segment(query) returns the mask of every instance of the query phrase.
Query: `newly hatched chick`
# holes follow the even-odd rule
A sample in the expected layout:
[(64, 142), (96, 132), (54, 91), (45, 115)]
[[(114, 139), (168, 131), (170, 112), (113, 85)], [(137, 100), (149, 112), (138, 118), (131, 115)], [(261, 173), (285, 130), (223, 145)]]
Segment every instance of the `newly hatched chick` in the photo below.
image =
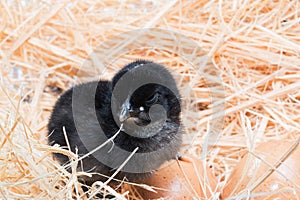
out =
[[(181, 144), (181, 134), (182, 136), (180, 117), (181, 109), (179, 93), (175, 81), (170, 73), (164, 66), (149, 61), (139, 60), (127, 65), (116, 74), (111, 81), (97, 81), (80, 84), (66, 91), (58, 100), (54, 108), (48, 124), (49, 138), (49, 144), (53, 145), (58, 144), (63, 147), (67, 147), (67, 142), (64, 135), (64, 129), (72, 152), (78, 151), (78, 156), (83, 156), (113, 137), (113, 140), (89, 156), (82, 159), (78, 166), (78, 171), (84, 171), (95, 172), (92, 177), (82, 177), (82, 181), (89, 185), (98, 180), (105, 181), (107, 176), (111, 176), (132, 152), (136, 150), (136, 152), (121, 170), (116, 177), (120, 179), (126, 178), (131, 181), (141, 181), (159, 167), (163, 162), (175, 158)], [(55, 154), (55, 157), (59, 160), (61, 164), (65, 164), (69, 162), (69, 158), (61, 154)], [(119, 132), (121, 124), (123, 129)]]

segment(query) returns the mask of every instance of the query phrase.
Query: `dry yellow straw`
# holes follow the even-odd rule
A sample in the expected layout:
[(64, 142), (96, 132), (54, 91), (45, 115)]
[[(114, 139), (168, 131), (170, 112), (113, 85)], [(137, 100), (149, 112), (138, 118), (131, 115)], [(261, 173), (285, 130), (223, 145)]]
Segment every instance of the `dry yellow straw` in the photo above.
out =
[[(182, 119), (185, 129), (182, 151), (200, 157), (205, 143), (209, 153), (206, 158), (206, 162), (217, 177), (219, 187), (225, 184), (230, 172), (239, 161), (244, 150), (253, 148), (256, 144), (272, 140), (293, 140), (298, 137), (300, 130), (300, 10), (298, 0), (290, 0), (208, 1), (156, 1), (152, 0), (104, 1), (40, 1), (7, 0), (0, 2), (0, 160), (0, 199), (24, 199), (29, 198), (48, 199), (85, 198), (76, 177), (81, 175), (75, 171), (71, 174), (64, 170), (56, 171), (60, 167), (50, 154), (54, 151), (72, 155), (57, 147), (51, 148), (47, 145), (47, 122), (53, 105), (61, 92), (73, 85), (84, 81), (109, 78), (123, 65), (135, 59), (146, 59), (153, 60), (168, 66), (173, 73), (179, 85), (183, 99), (183, 110)], [(117, 47), (107, 46), (107, 54), (119, 56), (111, 59), (103, 57), (103, 62), (107, 67), (100, 66), (98, 61), (89, 56), (98, 46), (122, 33), (146, 27), (155, 27), (178, 33), (194, 41), (208, 56), (210, 62), (198, 69), (175, 51), (179, 49), (187, 56), (202, 57), (184, 41), (167, 49), (151, 48), (137, 49), (121, 54), (122, 47), (126, 44), (121, 39), (112, 41)], [(212, 116), (224, 118), (217, 143), (208, 141), (204, 138), (216, 127), (211, 126)], [(161, 44), (167, 44), (175, 35), (162, 33), (158, 36)], [(121, 198), (139, 199), (138, 195), (133, 192), (118, 191)], [(135, 46), (136, 40), (128, 40), (129, 47)], [(107, 192), (111, 191), (110, 186), (100, 184)], [(223, 110), (214, 109), (226, 102)], [(213, 90), (215, 98), (210, 94)]]

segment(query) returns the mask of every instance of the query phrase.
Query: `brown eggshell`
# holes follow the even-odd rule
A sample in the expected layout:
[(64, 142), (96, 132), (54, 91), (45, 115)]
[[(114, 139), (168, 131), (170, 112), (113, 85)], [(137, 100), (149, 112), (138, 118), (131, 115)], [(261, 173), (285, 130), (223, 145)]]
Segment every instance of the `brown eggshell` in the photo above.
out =
[[(280, 141), (270, 141), (270, 142), (259, 145), (254, 152), (254, 155), (249, 153), (244, 155), (240, 163), (236, 167), (225, 186), (221, 195), (223, 199), (231, 197), (230, 199), (237, 199), (234, 196), (240, 195), (241, 199), (246, 199), (250, 197), (249, 199), (295, 199), (300, 198), (300, 148), (296, 143)], [(280, 161), (288, 151), (294, 148), (296, 147), (280, 165), (276, 167), (276, 163)], [(272, 170), (273, 167), (276, 170), (269, 176), (262, 180), (263, 176)]]
[[(182, 161), (178, 161), (174, 160), (167, 163), (153, 174), (152, 174), (150, 178), (145, 181), (144, 184), (155, 187), (156, 193), (146, 190), (142, 188), (137, 188), (139, 194), (145, 199), (157, 199), (163, 197), (169, 199), (193, 199), (208, 198), (211, 196), (211, 192), (215, 192), (216, 186), (216, 182), (214, 177), (208, 168), (206, 172), (207, 176), (204, 182), (204, 175), (203, 164), (197, 158), (190, 156), (187, 157), (185, 156)], [(206, 188), (204, 193), (204, 187)], [(208, 189), (211, 188), (211, 190)]]

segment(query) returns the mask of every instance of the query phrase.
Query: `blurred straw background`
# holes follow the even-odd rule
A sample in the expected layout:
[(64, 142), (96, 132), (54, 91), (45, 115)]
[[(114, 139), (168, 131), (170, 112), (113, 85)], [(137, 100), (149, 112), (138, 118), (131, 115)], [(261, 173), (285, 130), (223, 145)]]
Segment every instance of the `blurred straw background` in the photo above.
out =
[[(129, 0), (107, 1), (74, 1), (2, 0), (0, 4), (0, 171), (0, 191), (1, 199), (59, 199), (84, 198), (76, 180), (76, 173), (70, 174), (63, 170), (56, 170), (60, 166), (52, 159), (51, 152), (62, 150), (47, 147), (46, 128), (49, 115), (56, 100), (62, 92), (73, 85), (84, 81), (110, 78), (123, 65), (136, 59), (149, 59), (166, 65), (174, 74), (180, 86), (183, 99), (183, 111), (182, 120), (186, 130), (182, 151), (200, 157), (205, 136), (211, 131), (212, 116), (224, 116), (217, 143), (210, 146), (210, 152), (205, 159), (217, 178), (219, 189), (225, 184), (231, 171), (241, 158), (243, 152), (253, 149), (257, 144), (271, 140), (295, 141), (299, 135), (300, 123), (300, 4), (298, 0), (262, 0), (179, 1)], [(120, 56), (114, 60), (104, 60), (108, 67), (102, 68), (95, 63), (89, 67), (82, 67), (91, 54), (98, 46), (124, 32), (151, 27), (176, 32), (194, 41), (209, 57), (211, 61), (197, 72), (197, 68), (175, 52), (156, 48), (136, 49), (121, 55), (118, 48), (110, 49)], [(219, 100), (211, 98), (211, 89), (206, 79), (215, 74), (221, 81), (224, 92), (216, 90)], [(104, 187), (120, 199), (138, 199), (135, 194), (117, 191)], [(214, 110), (212, 106), (225, 101), (224, 112)], [(171, 38), (172, 35), (162, 35), (161, 38)]]

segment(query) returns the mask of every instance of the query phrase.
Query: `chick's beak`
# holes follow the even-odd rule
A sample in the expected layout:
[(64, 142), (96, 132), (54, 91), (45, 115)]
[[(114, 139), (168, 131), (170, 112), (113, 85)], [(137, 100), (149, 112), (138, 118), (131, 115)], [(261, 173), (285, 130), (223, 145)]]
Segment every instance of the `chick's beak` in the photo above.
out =
[(127, 120), (127, 119), (131, 117), (130, 112), (131, 114), (130, 105), (130, 104), (128, 100), (126, 100), (126, 102), (122, 105), (121, 110), (119, 117), (119, 121), (122, 123)]
[(123, 106), (121, 112), (119, 116), (119, 121), (122, 123), (127, 120), (130, 116), (129, 110), (127, 108), (123, 108)]

